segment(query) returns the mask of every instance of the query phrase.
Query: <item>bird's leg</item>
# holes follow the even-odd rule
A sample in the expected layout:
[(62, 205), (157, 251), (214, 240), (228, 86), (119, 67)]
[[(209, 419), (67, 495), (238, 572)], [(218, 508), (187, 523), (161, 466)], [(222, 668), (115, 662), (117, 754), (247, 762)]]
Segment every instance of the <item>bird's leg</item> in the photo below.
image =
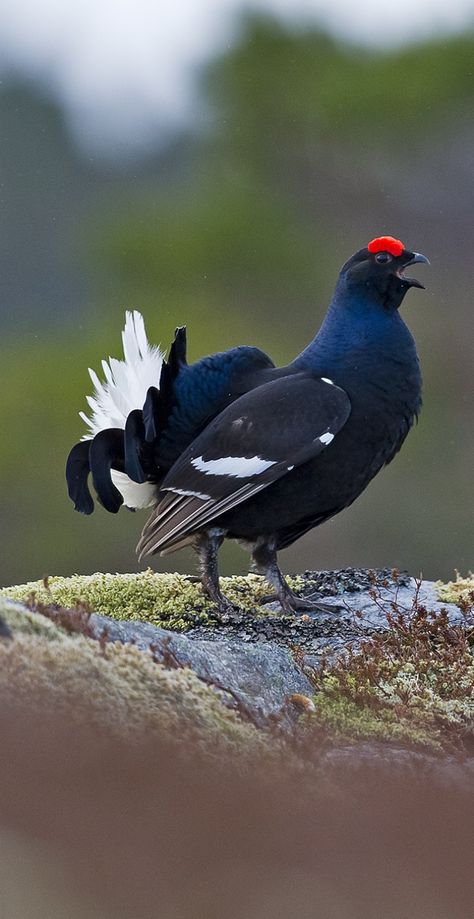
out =
[(253, 568), (257, 573), (262, 574), (275, 589), (276, 594), (264, 597), (261, 602), (264, 603), (273, 600), (278, 600), (284, 612), (290, 614), (294, 612), (314, 611), (329, 612), (336, 612), (339, 607), (302, 597), (298, 597), (290, 588), (277, 563), (277, 553), (273, 541), (258, 542), (252, 552)]
[(234, 611), (234, 608), (228, 599), (221, 593), (219, 585), (218, 556), (218, 552), (224, 538), (223, 532), (217, 530), (212, 530), (199, 534), (196, 543), (196, 549), (199, 559), (201, 571), (201, 582), (205, 592), (213, 602), (217, 603), (220, 614), (228, 614)]

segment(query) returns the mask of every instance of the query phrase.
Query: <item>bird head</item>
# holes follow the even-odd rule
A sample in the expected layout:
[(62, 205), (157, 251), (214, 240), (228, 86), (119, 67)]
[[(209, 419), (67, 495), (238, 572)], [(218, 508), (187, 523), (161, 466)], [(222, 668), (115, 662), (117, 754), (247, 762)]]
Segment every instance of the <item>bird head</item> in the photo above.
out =
[(406, 268), (416, 263), (430, 264), (428, 259), (422, 254), (408, 250), (401, 241), (390, 236), (383, 236), (374, 239), (364, 248), (355, 253), (345, 264), (341, 271), (341, 280), (347, 290), (354, 294), (360, 293), (390, 311), (398, 309), (407, 291), (412, 287), (425, 288), (419, 281), (404, 274)]

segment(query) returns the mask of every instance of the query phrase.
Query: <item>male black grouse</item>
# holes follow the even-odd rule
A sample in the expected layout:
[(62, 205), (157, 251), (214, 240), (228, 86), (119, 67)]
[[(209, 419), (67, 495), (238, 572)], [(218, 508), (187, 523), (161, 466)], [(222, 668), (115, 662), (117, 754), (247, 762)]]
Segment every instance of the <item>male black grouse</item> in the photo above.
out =
[(255, 570), (264, 575), (275, 589), (284, 611), (318, 608), (322, 605), (296, 596), (288, 586), (277, 564), (277, 551), (351, 504), (400, 448), (421, 407), (421, 377), (415, 343), (398, 310), (409, 288), (424, 286), (403, 274), (408, 265), (429, 260), (388, 235), (373, 240), (344, 263), (329, 310), (316, 337), (293, 362), (277, 369), (268, 356), (257, 348), (242, 346), (204, 358), (189, 366), (186, 361), (185, 328), (178, 328), (167, 360), (148, 344), (141, 315), (128, 313), (123, 338), (125, 361), (104, 361), (105, 384), (90, 370), (96, 392), (88, 399), (93, 418), (81, 413), (91, 432), (70, 451), (66, 472), (70, 496), (77, 510), (89, 515), (95, 507), (87, 483), (90, 472), (99, 500), (108, 511), (116, 513), (123, 502), (131, 508), (154, 506), (138, 545), (139, 556), (170, 551), (192, 544), (200, 557), (204, 590), (224, 611), (228, 605), (219, 588), (217, 554), (224, 537), (238, 540), (252, 555)]

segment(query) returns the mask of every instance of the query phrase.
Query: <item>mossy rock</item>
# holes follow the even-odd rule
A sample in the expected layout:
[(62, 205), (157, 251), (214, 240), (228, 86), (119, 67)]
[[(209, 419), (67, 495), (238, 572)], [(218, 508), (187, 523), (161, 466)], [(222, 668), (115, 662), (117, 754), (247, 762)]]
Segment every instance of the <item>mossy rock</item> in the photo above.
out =
[[(46, 582), (38, 581), (3, 589), (3, 595), (25, 602), (34, 595), (35, 601), (48, 604), (55, 603), (65, 607), (72, 607), (78, 603), (85, 603), (94, 611), (120, 620), (129, 619), (149, 622), (165, 628), (183, 631), (193, 626), (212, 623), (215, 605), (204, 596), (201, 585), (177, 573), (159, 574), (150, 569), (134, 574), (109, 574), (75, 575), (71, 577), (49, 577)], [(262, 578), (250, 575), (248, 577), (223, 579), (225, 590), (233, 601), (246, 608), (253, 608), (268, 589)]]
[(0, 594), (0, 620), (14, 636), (24, 634), (32, 637), (36, 636), (48, 640), (54, 641), (62, 637), (62, 633), (58, 629), (47, 617), (42, 616), (26, 607), (21, 603)]
[[(70, 637), (45, 618), (10, 601), (33, 597), (39, 604), (73, 607), (78, 603), (116, 619), (133, 619), (183, 631), (198, 623), (213, 624), (214, 607), (203, 595), (201, 587), (179, 574), (156, 574), (150, 570), (137, 574), (100, 574), (49, 579), (6, 589), (0, 599), (0, 615), (14, 635), (14, 642), (1, 641), (1, 654), (14, 653), (12, 666), (1, 665), (0, 691), (4, 680), (19, 681), (19, 692), (34, 693), (34, 683), (43, 692), (52, 673), (59, 703), (65, 692), (89, 700), (94, 689), (102, 699), (105, 691), (96, 689), (102, 680), (115, 711), (110, 713), (111, 723), (128, 724), (167, 723), (169, 730), (179, 730), (180, 718), (186, 725), (185, 732), (206, 724), (207, 736), (248, 730), (235, 713), (224, 708), (218, 696), (189, 671), (171, 671), (154, 662), (150, 654), (133, 647), (102, 646), (82, 636)], [(391, 626), (363, 641), (361, 650), (349, 651), (311, 674), (315, 685), (314, 708), (300, 718), (301, 736), (317, 745), (322, 743), (343, 744), (368, 740), (384, 741), (436, 752), (467, 751), (474, 740), (474, 630), (467, 620), (454, 625), (445, 611), (428, 612), (422, 607), (395, 615)], [(263, 578), (253, 576), (223, 579), (224, 592), (240, 606), (253, 611), (268, 588)], [(473, 578), (459, 579), (451, 584), (438, 586), (442, 598), (462, 602), (471, 597)], [(75, 689), (74, 676), (80, 668), (84, 669)], [(51, 646), (61, 644), (58, 661)], [(78, 690), (83, 678), (85, 689)]]
[[(157, 573), (150, 569), (143, 572), (128, 574), (97, 573), (90, 575), (76, 575), (69, 577), (50, 577), (44, 581), (36, 581), (1, 589), (0, 594), (24, 602), (33, 598), (37, 602), (48, 604), (54, 603), (66, 607), (73, 607), (79, 603), (86, 604), (92, 611), (121, 620), (130, 619), (148, 622), (161, 627), (178, 631), (184, 631), (194, 626), (214, 623), (216, 606), (204, 595), (201, 585), (178, 573)], [(250, 575), (221, 578), (222, 589), (231, 602), (245, 611), (262, 613), (258, 603), (270, 591), (267, 582), (260, 575)], [(301, 578), (289, 578), (290, 585), (297, 590), (303, 583)]]
[(61, 712), (78, 723), (95, 725), (114, 735), (126, 738), (143, 738), (157, 733), (181, 743), (192, 743), (212, 758), (227, 754), (245, 761), (250, 756), (267, 755), (271, 748), (267, 735), (241, 719), (239, 715), (225, 706), (214, 689), (204, 683), (189, 668), (170, 669), (155, 661), (150, 651), (139, 650), (134, 645), (95, 641), (78, 634), (71, 636), (40, 614), (21, 607), (8, 599), (0, 597), (0, 617), (11, 635), (0, 640), (0, 694), (5, 704), (8, 700), (35, 710)]

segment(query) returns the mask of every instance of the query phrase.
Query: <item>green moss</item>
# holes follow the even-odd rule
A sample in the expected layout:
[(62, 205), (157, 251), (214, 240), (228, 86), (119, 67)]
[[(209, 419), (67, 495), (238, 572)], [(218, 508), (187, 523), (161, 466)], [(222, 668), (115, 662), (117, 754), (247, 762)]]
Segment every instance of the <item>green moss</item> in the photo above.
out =
[(328, 679), (323, 691), (314, 698), (316, 713), (305, 716), (308, 724), (314, 727), (315, 723), (329, 734), (333, 742), (342, 742), (366, 740), (375, 740), (413, 745), (437, 749), (441, 747), (438, 736), (439, 731), (433, 730), (433, 726), (415, 722), (406, 718), (402, 718), (397, 710), (388, 706), (382, 708), (365, 705), (338, 692), (337, 686)]
[[(37, 601), (48, 604), (55, 603), (70, 608), (79, 602), (86, 603), (93, 611), (119, 619), (132, 619), (146, 621), (165, 628), (183, 631), (193, 626), (212, 623), (215, 606), (204, 595), (200, 584), (193, 583), (182, 574), (158, 574), (149, 569), (136, 574), (110, 574), (96, 573), (90, 576), (76, 575), (69, 577), (49, 577), (46, 587), (42, 580), (2, 589), (3, 595), (23, 602), (33, 595)], [(255, 611), (262, 597), (269, 593), (269, 586), (262, 577), (251, 574), (245, 577), (221, 578), (222, 590), (234, 604), (247, 611)], [(301, 579), (296, 578), (289, 581), (296, 590), (302, 585)]]
[(36, 600), (43, 603), (56, 603), (65, 607), (72, 607), (79, 602), (87, 604), (93, 611), (119, 619), (132, 619), (150, 622), (156, 625), (182, 631), (194, 624), (208, 622), (212, 607), (211, 603), (205, 598), (200, 587), (178, 574), (157, 574), (150, 570), (134, 574), (113, 574), (96, 573), (89, 576), (75, 575), (71, 577), (49, 577), (46, 587), (41, 580), (5, 589), (5, 595), (18, 600), (26, 600), (33, 595)]

